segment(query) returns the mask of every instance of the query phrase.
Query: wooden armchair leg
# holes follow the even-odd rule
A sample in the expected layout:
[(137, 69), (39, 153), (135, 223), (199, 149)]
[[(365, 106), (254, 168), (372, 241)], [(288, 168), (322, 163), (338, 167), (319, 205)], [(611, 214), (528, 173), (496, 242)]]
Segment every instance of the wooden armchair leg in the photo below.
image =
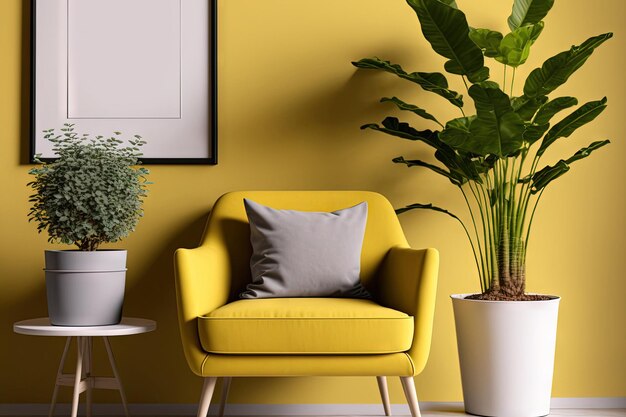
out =
[(211, 400), (215, 386), (217, 381), (217, 377), (205, 377), (201, 395), (197, 417), (207, 417)]
[(225, 377), (223, 378), (222, 379), (222, 390), (220, 406), (218, 417), (223, 417), (228, 396), (232, 379), (232, 377)]
[(419, 409), (418, 399), (416, 393), (413, 377), (400, 377), (403, 388), (407, 402), (409, 406), (412, 417), (422, 417)]
[(376, 376), (380, 393), (383, 404), (384, 410), (386, 416), (391, 416), (391, 411), (388, 391), (387, 380), (385, 376)]

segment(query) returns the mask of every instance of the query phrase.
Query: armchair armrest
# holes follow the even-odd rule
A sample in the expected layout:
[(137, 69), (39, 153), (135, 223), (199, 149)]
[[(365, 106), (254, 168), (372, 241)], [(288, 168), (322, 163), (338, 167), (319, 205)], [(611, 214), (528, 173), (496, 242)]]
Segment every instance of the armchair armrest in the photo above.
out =
[(224, 249), (204, 245), (194, 249), (178, 249), (175, 253), (175, 280), (179, 325), (184, 353), (190, 367), (194, 373), (201, 375), (201, 366), (207, 354), (201, 347), (197, 326), (197, 317), (206, 314), (227, 303), (230, 289), (230, 268), (227, 255)]
[(385, 305), (413, 316), (415, 321), (413, 342), (408, 354), (412, 359), (414, 367), (414, 375), (419, 374), (425, 366), (429, 355), (431, 343), (439, 263), (439, 254), (437, 250), (432, 248), (419, 250), (403, 247), (392, 247), (388, 253), (383, 263), (379, 284), (378, 292), (381, 302)]

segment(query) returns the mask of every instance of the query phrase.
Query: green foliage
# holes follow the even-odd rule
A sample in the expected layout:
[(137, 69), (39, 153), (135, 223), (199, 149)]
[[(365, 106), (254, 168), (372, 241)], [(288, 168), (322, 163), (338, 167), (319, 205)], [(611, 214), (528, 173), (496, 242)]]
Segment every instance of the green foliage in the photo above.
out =
[(531, 98), (535, 97), (548, 95), (561, 85), (565, 83), (571, 75), (581, 67), (592, 54), (597, 47), (613, 36), (611, 32), (586, 39), (580, 46), (573, 46), (567, 51), (562, 52), (550, 58), (544, 62), (541, 68), (534, 69), (530, 74), (525, 83), (524, 88), (524, 95)]
[(510, 29), (513, 31), (518, 28), (527, 25), (531, 25), (540, 22), (548, 13), (553, 6), (554, 0), (519, 0), (514, 1), (511, 14), (507, 20)]
[(385, 97), (380, 100), (382, 102), (392, 102), (401, 110), (409, 111), (425, 119), (431, 120), (443, 127), (439, 121), (432, 115), (424, 110), (415, 105), (409, 104), (396, 97), (389, 98)]
[[(587, 157), (596, 150), (608, 144), (608, 140), (596, 141), (567, 158), (539, 169), (539, 164), (546, 150), (559, 139), (569, 137), (580, 127), (594, 120), (606, 107), (606, 98), (584, 104), (553, 125), (551, 120), (561, 112), (579, 103), (575, 97), (548, 97), (583, 65), (596, 48), (612, 37), (611, 33), (595, 36), (545, 61), (541, 67), (532, 71), (525, 81), (522, 94), (514, 97), (516, 68), (526, 62), (531, 48), (544, 29), (543, 19), (553, 6), (554, 0), (514, 0), (511, 14), (507, 20), (511, 33), (505, 34), (485, 28), (470, 28), (464, 15), (454, 2), (447, 0), (406, 0), (410, 7), (416, 12), (423, 34), (435, 52), (448, 59), (443, 68), (450, 74), (461, 75), (476, 110), (475, 114), (466, 114), (461, 94), (449, 89), (447, 79), (440, 73), (406, 72), (398, 65), (376, 58), (366, 58), (352, 63), (359, 68), (381, 70), (418, 84), (423, 89), (443, 97), (460, 110), (461, 116), (442, 123), (433, 114), (422, 108), (394, 97), (380, 100), (394, 104), (397, 108), (439, 125), (440, 130), (419, 130), (395, 117), (386, 117), (380, 125), (371, 123), (361, 127), (428, 145), (434, 150), (435, 163), (399, 156), (392, 161), (410, 168), (419, 167), (446, 178), (460, 190), (467, 205), (471, 222), (469, 228), (460, 217), (431, 204), (416, 203), (396, 211), (400, 213), (416, 209), (427, 209), (447, 214), (461, 223), (469, 239), (478, 269), (483, 293), (502, 299), (523, 299), (525, 292), (525, 269), (526, 251), (534, 214), (542, 194), (548, 185), (569, 171), (572, 163)], [(503, 64), (503, 79), (501, 85), (489, 79), (490, 71), (484, 64), (484, 56)], [(513, 72), (510, 81), (506, 79), (507, 67)]]
[(572, 156), (566, 160), (561, 160), (554, 166), (548, 166), (536, 172), (532, 175), (532, 182), (531, 193), (535, 194), (541, 191), (551, 182), (570, 170), (570, 164), (588, 156), (595, 150), (610, 143), (607, 139), (603, 141), (598, 141), (594, 142), (588, 146), (579, 150)]
[(143, 213), (142, 207), (143, 199), (147, 194), (147, 176), (150, 172), (145, 168), (139, 167), (140, 147), (146, 143), (138, 134), (128, 141), (130, 146), (121, 147), (120, 132), (116, 132), (110, 137), (97, 136), (93, 138), (86, 134), (80, 135), (74, 131), (74, 124), (65, 124), (58, 136), (53, 129), (44, 131), (45, 136), (53, 145), (53, 150), (59, 158), (28, 171), (36, 178), (28, 185), (36, 192), (28, 198), (32, 205), (28, 218), (38, 224), (38, 232), (48, 231), (50, 242), (74, 244), (81, 250), (95, 251), (101, 243), (118, 241), (132, 232)]
[(537, 39), (543, 30), (544, 26), (544, 22), (539, 22), (535, 24), (519, 27), (504, 37), (501, 42), (498, 49), (498, 54), (494, 58), (499, 62), (510, 66), (515, 67), (525, 63), (530, 53), (530, 48)]
[(595, 119), (599, 114), (603, 112), (606, 107), (607, 98), (606, 97), (600, 100), (586, 103), (551, 128), (545, 136), (537, 153), (540, 157), (544, 153), (547, 148), (558, 139), (562, 137), (568, 137), (577, 129)]
[(516, 67), (526, 62), (530, 52), (530, 48), (540, 35), (544, 27), (544, 22), (539, 22), (516, 28), (510, 33), (504, 36), (499, 32), (488, 29), (476, 28), (470, 28), (469, 36), (472, 41), (481, 49), (484, 56), (492, 58), (499, 62), (512, 67)]
[(409, 74), (404, 71), (399, 65), (390, 63), (389, 61), (384, 61), (377, 58), (366, 58), (352, 64), (359, 68), (370, 69), (379, 69), (396, 75), (402, 78), (417, 84), (426, 91), (432, 92), (448, 100), (452, 104), (458, 107), (463, 107), (462, 96), (456, 92), (448, 89), (448, 82), (444, 75), (440, 73), (434, 73), (416, 72)]
[(486, 156), (490, 154), (500, 157), (510, 156), (519, 150), (523, 142), (522, 136), (524, 128), (524, 124), (520, 116), (514, 112), (508, 96), (498, 88), (485, 88), (476, 84), (469, 87), (469, 94), (474, 99), (477, 115), (470, 125), (470, 135), (465, 143), (469, 152), (482, 156)]
[(440, 1), (420, 0), (406, 0), (416, 13), (420, 21), (423, 34), (430, 43), (433, 50), (442, 56), (449, 59), (444, 66), (445, 70), (451, 73), (466, 76), (471, 82), (480, 82), (488, 78), (489, 72), (484, 65), (484, 58), (480, 49), (469, 37), (469, 27), (465, 16), (463, 12)]

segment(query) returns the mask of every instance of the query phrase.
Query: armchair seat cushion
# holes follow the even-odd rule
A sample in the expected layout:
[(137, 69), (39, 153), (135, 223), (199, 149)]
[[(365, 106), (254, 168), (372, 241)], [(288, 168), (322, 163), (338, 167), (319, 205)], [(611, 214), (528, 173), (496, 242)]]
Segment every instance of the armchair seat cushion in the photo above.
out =
[(309, 354), (313, 355), (328, 354), (370, 355), (403, 352), (410, 348), (413, 340), (414, 319), (405, 313), (381, 306), (372, 300), (341, 298), (271, 298), (261, 299), (239, 300), (225, 305), (198, 319), (198, 329), (203, 349), (209, 353), (226, 354)]

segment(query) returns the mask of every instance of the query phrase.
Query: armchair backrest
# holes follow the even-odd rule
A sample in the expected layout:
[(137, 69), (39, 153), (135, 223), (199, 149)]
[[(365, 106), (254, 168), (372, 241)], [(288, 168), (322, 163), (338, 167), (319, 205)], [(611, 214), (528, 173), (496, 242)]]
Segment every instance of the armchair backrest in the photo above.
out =
[(394, 246), (409, 247), (393, 208), (387, 199), (378, 193), (363, 191), (242, 191), (228, 193), (219, 198), (213, 208), (200, 245), (223, 249), (227, 252), (231, 279), (230, 298), (234, 298), (251, 280), (249, 263), (251, 255), (250, 233), (248, 221), (244, 206), (243, 199), (247, 198), (264, 205), (274, 208), (307, 211), (323, 211), (328, 212), (353, 206), (364, 201), (368, 202), (368, 216), (361, 257), (361, 280), (365, 286), (371, 289), (377, 271), (389, 249)]

